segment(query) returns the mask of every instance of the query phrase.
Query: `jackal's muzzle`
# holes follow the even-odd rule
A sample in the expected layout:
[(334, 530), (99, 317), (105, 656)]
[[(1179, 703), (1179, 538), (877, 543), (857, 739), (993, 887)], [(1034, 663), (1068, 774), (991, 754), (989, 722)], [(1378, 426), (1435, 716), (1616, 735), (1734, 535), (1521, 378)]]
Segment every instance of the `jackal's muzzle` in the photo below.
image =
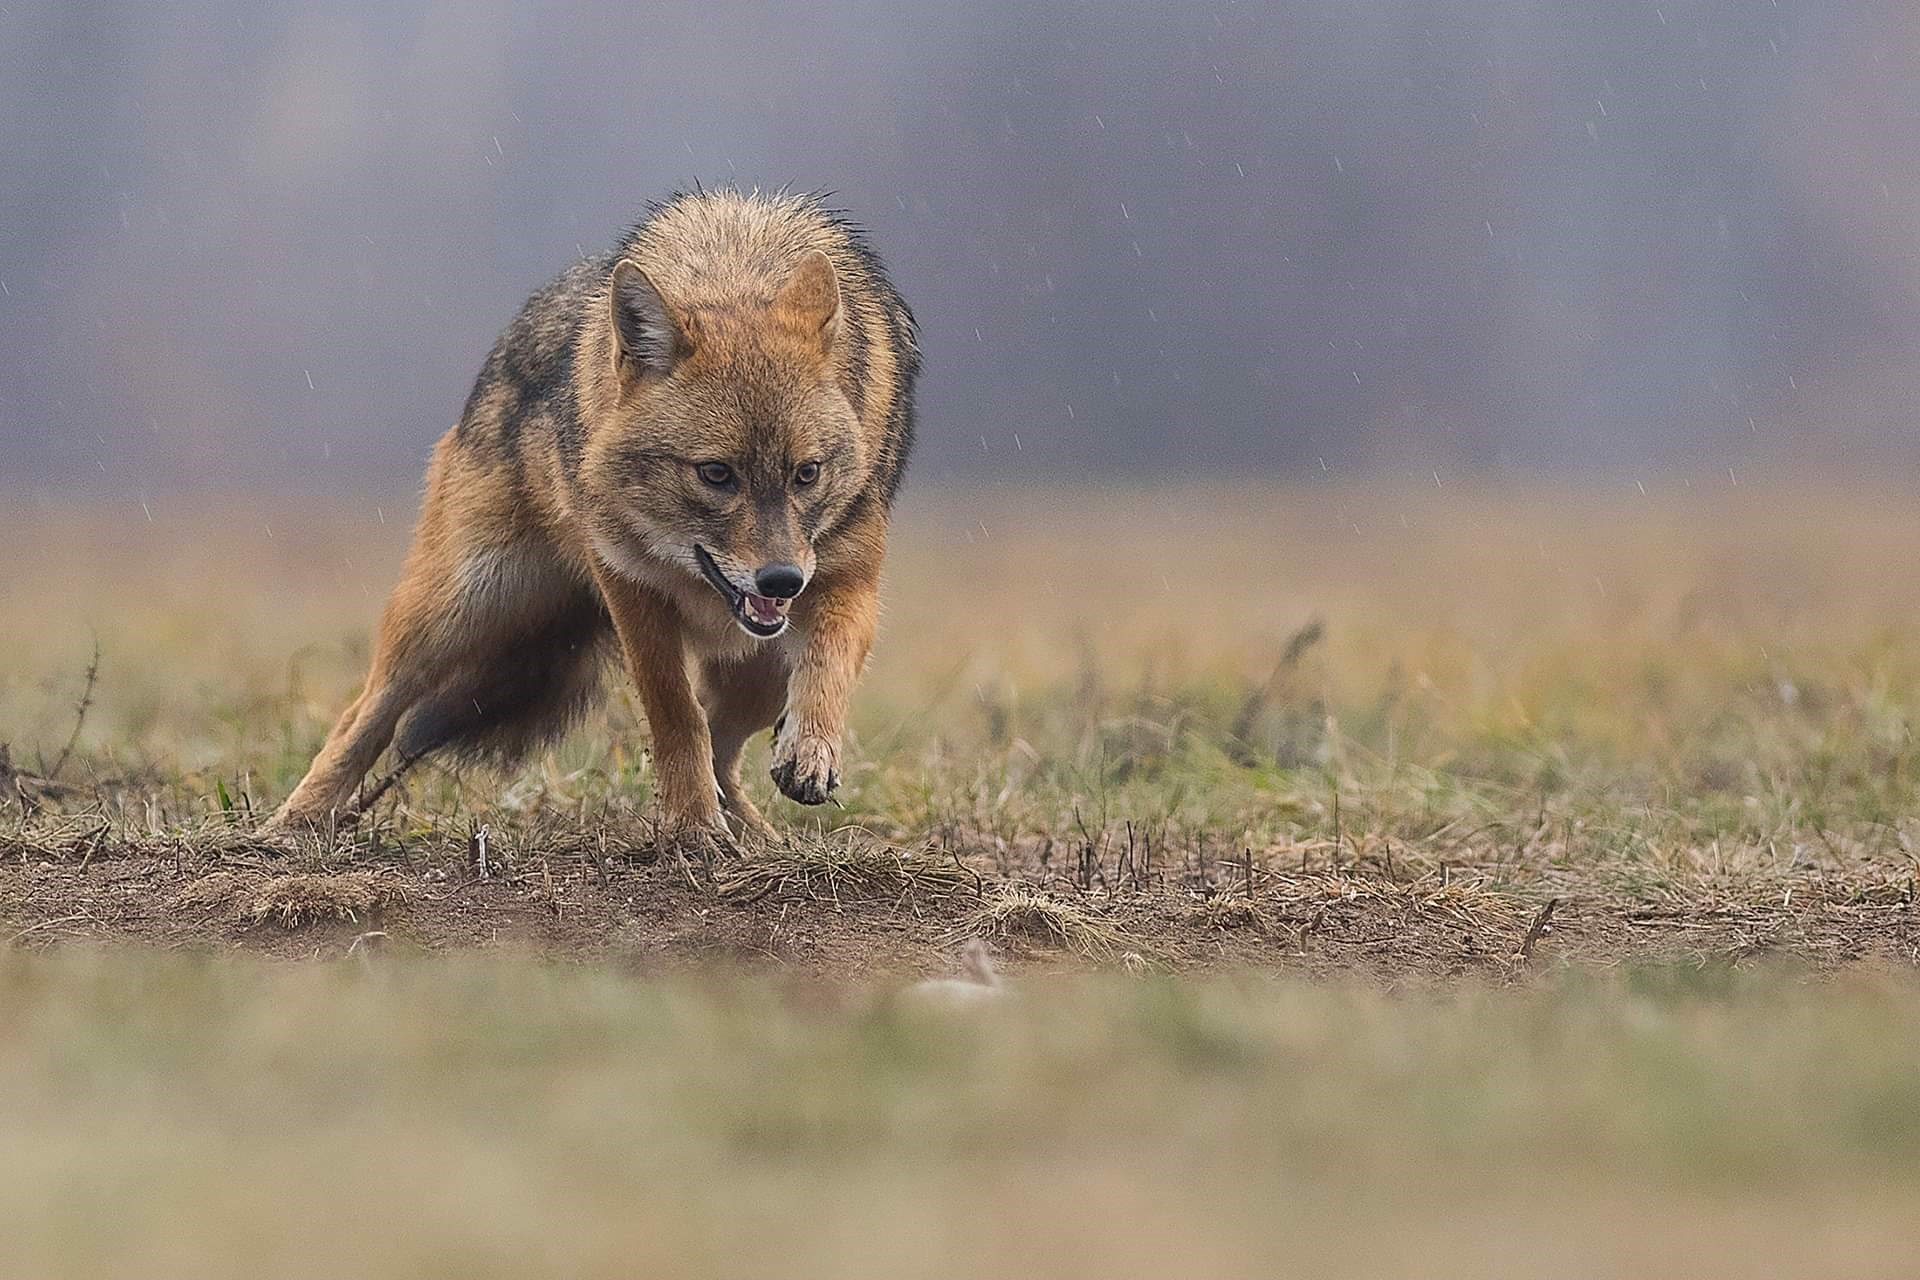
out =
[(750, 635), (760, 639), (771, 639), (785, 631), (792, 599), (805, 587), (805, 576), (794, 566), (769, 566), (756, 575), (755, 586), (768, 591), (785, 591), (783, 595), (761, 594), (738, 586), (720, 568), (710, 553), (696, 544), (694, 548), (695, 557), (704, 576), (727, 601), (738, 625)]

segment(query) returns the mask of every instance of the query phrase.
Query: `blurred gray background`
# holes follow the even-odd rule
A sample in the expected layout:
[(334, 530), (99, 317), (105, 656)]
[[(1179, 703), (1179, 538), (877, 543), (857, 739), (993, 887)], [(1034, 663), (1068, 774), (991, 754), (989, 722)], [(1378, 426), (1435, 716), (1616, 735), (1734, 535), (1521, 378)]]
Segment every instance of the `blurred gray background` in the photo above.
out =
[(1920, 316), (1920, 8), (1897, 0), (1528, 3), (1523, 0), (1327, 0), (1274, 4), (1148, 0), (617, 4), (8, 1), (0, 7), (0, 473), (115, 496), (169, 483), (412, 483), (431, 441), (451, 423), (488, 345), (522, 298), (578, 252), (606, 247), (649, 199), (696, 180), (827, 189), (871, 231), (922, 321), (926, 354), (920, 476), (1453, 468), (1913, 466)]

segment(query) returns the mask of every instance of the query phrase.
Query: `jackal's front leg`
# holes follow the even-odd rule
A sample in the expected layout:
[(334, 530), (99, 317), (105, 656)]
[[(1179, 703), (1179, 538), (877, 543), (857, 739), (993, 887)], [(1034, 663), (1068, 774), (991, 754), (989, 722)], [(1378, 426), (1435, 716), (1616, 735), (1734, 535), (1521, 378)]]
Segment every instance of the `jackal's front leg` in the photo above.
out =
[(771, 777), (786, 796), (803, 804), (817, 805), (826, 801), (839, 782), (841, 742), (850, 698), (871, 647), (877, 625), (878, 597), (876, 582), (864, 581), (829, 587), (799, 629), (805, 642), (790, 678), (786, 712), (773, 748)]
[(701, 856), (738, 853), (721, 813), (709, 727), (690, 678), (684, 628), (677, 608), (662, 596), (609, 573), (598, 579), (648, 721), (653, 750), (662, 844)]

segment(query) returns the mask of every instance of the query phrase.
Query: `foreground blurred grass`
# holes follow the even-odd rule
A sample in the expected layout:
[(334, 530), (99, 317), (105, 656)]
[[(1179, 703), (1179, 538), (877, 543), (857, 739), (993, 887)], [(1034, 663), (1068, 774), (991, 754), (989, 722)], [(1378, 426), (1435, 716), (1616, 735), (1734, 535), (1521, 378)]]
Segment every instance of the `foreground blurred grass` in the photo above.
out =
[(20, 1276), (445, 1276), (1382, 1275), (1911, 1275), (1920, 1226), (1908, 1211), (1920, 1182), (1920, 994), (1909, 979), (1861, 975), (1815, 987), (1781, 974), (1643, 972), (1568, 980), (1547, 989), (1406, 994), (1266, 981), (1047, 980), (964, 1016), (934, 1014), (891, 995), (720, 976), (666, 983), (497, 957), (292, 966), (128, 951), (0, 955), (0, 1274)]

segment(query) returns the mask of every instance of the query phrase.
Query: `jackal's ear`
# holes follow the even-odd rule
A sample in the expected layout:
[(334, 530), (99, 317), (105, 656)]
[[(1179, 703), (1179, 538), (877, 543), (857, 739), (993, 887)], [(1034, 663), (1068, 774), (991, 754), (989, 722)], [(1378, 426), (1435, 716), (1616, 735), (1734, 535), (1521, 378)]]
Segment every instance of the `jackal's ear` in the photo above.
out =
[(615, 364), (631, 363), (639, 372), (663, 376), (692, 349), (685, 331), (650, 278), (639, 266), (624, 257), (614, 265), (611, 279), (610, 302)]
[(776, 298), (776, 308), (800, 329), (819, 334), (823, 346), (830, 346), (836, 331), (840, 305), (840, 290), (834, 266), (825, 252), (814, 248), (802, 256)]

